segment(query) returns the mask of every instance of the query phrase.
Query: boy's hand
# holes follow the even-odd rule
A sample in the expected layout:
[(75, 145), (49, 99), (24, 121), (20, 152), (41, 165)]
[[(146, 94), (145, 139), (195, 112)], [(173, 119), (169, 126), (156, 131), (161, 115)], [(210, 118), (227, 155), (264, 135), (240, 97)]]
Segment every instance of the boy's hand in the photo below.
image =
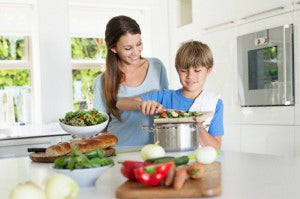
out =
[(156, 102), (157, 101), (149, 100), (147, 101), (143, 101), (140, 105), (140, 110), (143, 114), (148, 115), (153, 115), (153, 114), (161, 112), (163, 109), (162, 110), (162, 106), (161, 104)]

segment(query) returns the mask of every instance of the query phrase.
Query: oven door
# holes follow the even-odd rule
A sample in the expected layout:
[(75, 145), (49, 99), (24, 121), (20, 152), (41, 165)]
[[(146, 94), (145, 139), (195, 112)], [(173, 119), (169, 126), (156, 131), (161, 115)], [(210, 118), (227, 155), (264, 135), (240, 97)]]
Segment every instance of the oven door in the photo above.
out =
[(238, 89), (241, 106), (279, 106), (294, 105), (294, 79), (293, 46), (293, 24), (289, 24), (283, 26), (262, 31), (237, 37), (238, 65)]

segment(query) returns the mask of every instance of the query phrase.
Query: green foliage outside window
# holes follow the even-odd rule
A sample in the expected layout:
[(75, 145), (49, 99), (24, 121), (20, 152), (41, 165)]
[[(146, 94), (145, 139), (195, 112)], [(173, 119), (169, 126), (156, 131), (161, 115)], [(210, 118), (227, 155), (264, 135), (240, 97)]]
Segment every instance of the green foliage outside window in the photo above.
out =
[(74, 102), (74, 109), (76, 110), (80, 108), (88, 108), (88, 104), (92, 103), (93, 97), (93, 83), (95, 78), (101, 73), (100, 69), (81, 69), (79, 70), (74, 70), (72, 71), (73, 79), (73, 98), (76, 91), (75, 92), (75, 87), (74, 85), (75, 81), (80, 81), (81, 83), (81, 97), (83, 101), (77, 101), (77, 102), (73, 100)]
[(17, 37), (11, 36), (7, 37), (3, 36), (0, 36), (0, 60), (22, 60), (25, 58), (24, 54), (25, 38), (23, 37)]
[(107, 51), (104, 39), (100, 38), (72, 38), (71, 41), (72, 55), (72, 59), (100, 59), (98, 58), (104, 59), (106, 55)]
[[(74, 69), (72, 73), (73, 77), (73, 93), (74, 111), (82, 108), (87, 108), (91, 105), (93, 98), (93, 83), (95, 78), (102, 72), (99, 67), (99, 69)], [(71, 38), (72, 60), (101, 60), (105, 59), (107, 52), (106, 46), (105, 42), (103, 38)], [(75, 87), (76, 81), (80, 81), (81, 88)], [(81, 93), (80, 100), (75, 99), (77, 93)]]

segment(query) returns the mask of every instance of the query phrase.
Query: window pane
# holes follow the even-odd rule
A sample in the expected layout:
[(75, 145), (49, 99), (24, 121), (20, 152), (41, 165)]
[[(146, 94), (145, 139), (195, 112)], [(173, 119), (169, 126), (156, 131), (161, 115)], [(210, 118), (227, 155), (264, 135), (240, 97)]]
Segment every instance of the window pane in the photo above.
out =
[(105, 58), (106, 54), (106, 47), (105, 42), (103, 38), (71, 38), (72, 58), (73, 59), (94, 59), (92, 60), (100, 59), (100, 60)]
[(25, 38), (23, 35), (22, 37), (18, 36), (0, 36), (0, 60), (24, 60), (25, 58)]
[(30, 85), (30, 70), (0, 70), (0, 88), (3, 88), (7, 86), (21, 86)]
[(30, 70), (0, 70), (0, 100), (0, 105), (2, 108), (0, 112), (1, 116), (5, 116), (5, 120), (0, 120), (0, 126), (8, 125), (9, 126), (13, 124), (9, 121), (13, 121), (19, 123), (31, 123), (31, 97), (30, 74)]
[(73, 94), (74, 110), (76, 110), (85, 108), (92, 108), (93, 94), (93, 87), (94, 79), (101, 73), (100, 69), (75, 69), (72, 71), (73, 79)]

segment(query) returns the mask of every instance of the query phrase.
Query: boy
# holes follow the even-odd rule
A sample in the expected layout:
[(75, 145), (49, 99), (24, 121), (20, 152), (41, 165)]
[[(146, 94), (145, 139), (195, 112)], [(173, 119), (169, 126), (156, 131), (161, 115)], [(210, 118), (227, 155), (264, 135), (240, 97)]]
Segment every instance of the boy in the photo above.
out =
[(207, 45), (197, 41), (190, 41), (183, 44), (178, 50), (176, 55), (175, 66), (179, 76), (180, 81), (183, 87), (178, 90), (163, 90), (146, 93), (138, 97), (130, 98), (122, 98), (117, 103), (117, 108), (124, 111), (135, 110), (139, 110), (148, 115), (161, 112), (163, 108), (190, 111), (214, 111), (213, 117), (206, 120), (204, 123), (210, 125), (207, 131), (201, 123), (200, 138), (200, 146), (211, 146), (219, 150), (221, 146), (222, 135), (224, 134), (223, 125), (223, 103), (219, 96), (213, 93), (204, 91), (203, 89), (206, 78), (211, 72), (213, 65), (213, 57), (211, 51)]

